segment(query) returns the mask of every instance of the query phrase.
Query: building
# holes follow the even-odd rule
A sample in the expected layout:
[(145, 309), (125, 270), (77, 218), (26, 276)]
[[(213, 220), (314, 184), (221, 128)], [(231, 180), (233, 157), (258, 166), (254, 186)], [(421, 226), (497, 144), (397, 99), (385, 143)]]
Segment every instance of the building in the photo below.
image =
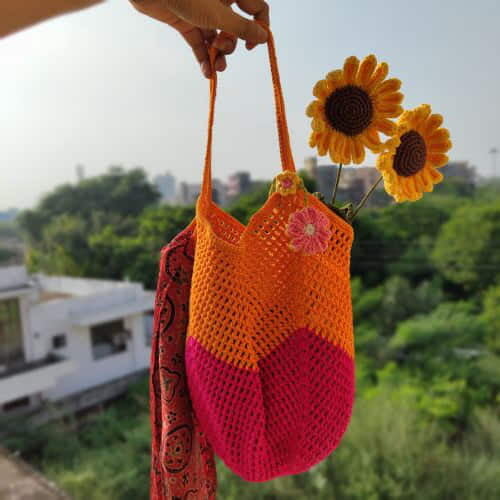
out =
[(247, 193), (251, 191), (253, 186), (252, 184), (251, 175), (249, 172), (236, 172), (228, 177), (227, 188), (227, 196), (229, 200), (233, 201), (240, 196)]
[(458, 161), (454, 162), (450, 162), (446, 165), (441, 168), (441, 172), (445, 177), (447, 179), (453, 178), (468, 185), (473, 186), (476, 184), (476, 170), (472, 165), (471, 167), (467, 161)]
[[(190, 184), (182, 181), (179, 186), (179, 190), (176, 196), (176, 202), (181, 205), (195, 205), (201, 190), (201, 184)], [(228, 200), (227, 193), (227, 188), (224, 183), (217, 179), (212, 179), (212, 198), (214, 202), (220, 206), (225, 206)]]
[(195, 205), (199, 195), (201, 191), (201, 184), (191, 184), (184, 182), (179, 183), (179, 189), (176, 196), (176, 203), (180, 205)]
[(221, 181), (217, 179), (212, 179), (212, 193), (213, 201), (217, 204), (222, 207), (227, 205), (228, 198), (227, 193), (227, 186)]
[(161, 202), (170, 204), (176, 202), (176, 179), (170, 172), (164, 173), (166, 174), (156, 176), (153, 181), (161, 195)]
[[(342, 170), (338, 188), (337, 198), (342, 201), (350, 201), (354, 203), (359, 202), (364, 195), (378, 179), (381, 175), (375, 167), (353, 166), (345, 166)], [(321, 192), (326, 200), (330, 200), (332, 196), (336, 179), (338, 167), (334, 165), (317, 165), (317, 157), (309, 157), (304, 160), (304, 168), (312, 177), (316, 181), (317, 191)], [(377, 189), (383, 189), (383, 185), (379, 185)]]
[(23, 266), (0, 268), (0, 415), (7, 415), (42, 408), (46, 402), (57, 402), (76, 411), (113, 397), (126, 388), (125, 381), (148, 369), (152, 326), (154, 294), (143, 289), (142, 285), (137, 283), (39, 275), (28, 275)]

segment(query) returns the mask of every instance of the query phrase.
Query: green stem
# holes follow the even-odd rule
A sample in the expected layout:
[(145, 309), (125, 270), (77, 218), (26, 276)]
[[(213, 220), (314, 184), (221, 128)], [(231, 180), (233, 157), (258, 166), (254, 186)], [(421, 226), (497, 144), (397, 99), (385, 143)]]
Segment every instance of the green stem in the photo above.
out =
[(343, 165), (340, 162), (337, 172), (336, 181), (332, 199), (331, 204), (333, 207), (335, 202), (338, 188), (340, 178)]
[(351, 217), (351, 222), (365, 204), (368, 199), (381, 181), (382, 180), (382, 176), (379, 177), (379, 178), (365, 195), (360, 202), (353, 213)]

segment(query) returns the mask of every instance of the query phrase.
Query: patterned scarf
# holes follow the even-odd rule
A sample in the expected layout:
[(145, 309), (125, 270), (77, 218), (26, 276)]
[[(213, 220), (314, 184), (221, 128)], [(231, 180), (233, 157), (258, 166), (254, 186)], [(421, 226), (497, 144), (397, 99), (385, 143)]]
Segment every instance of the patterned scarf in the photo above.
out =
[(194, 258), (195, 241), (194, 222), (162, 249), (155, 304), (150, 373), (150, 401), (152, 436), (151, 488), (150, 493), (151, 500), (212, 500), (216, 498), (216, 470), (212, 448), (201, 431), (193, 411), (187, 385), (185, 369), (184, 354), (189, 312), (189, 299)]

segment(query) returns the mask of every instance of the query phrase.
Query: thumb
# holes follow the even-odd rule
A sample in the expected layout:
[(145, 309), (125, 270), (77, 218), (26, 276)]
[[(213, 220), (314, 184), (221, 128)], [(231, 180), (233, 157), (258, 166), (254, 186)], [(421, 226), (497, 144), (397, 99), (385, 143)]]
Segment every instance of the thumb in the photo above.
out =
[(266, 30), (256, 22), (245, 18), (242, 16), (234, 12), (231, 8), (219, 3), (215, 13), (217, 26), (215, 28), (225, 31), (254, 45), (267, 42), (268, 34)]

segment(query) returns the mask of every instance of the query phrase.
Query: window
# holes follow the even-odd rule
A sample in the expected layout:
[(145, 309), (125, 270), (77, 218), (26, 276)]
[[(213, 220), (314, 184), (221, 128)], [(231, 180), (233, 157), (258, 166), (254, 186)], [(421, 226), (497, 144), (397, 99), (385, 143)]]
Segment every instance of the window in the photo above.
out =
[(116, 321), (108, 322), (91, 327), (91, 337), (92, 351), (94, 359), (101, 359), (111, 355), (125, 351), (127, 348), (127, 340), (130, 334), (125, 330), (123, 320), (118, 320)]
[(0, 372), (8, 370), (10, 368), (15, 367), (24, 363), (24, 357), (22, 327), (20, 313), (19, 303), (17, 299), (0, 300)]
[(153, 321), (154, 315), (153, 311), (148, 311), (150, 312), (144, 313), (143, 318), (145, 337), (145, 342), (147, 346), (151, 346), (152, 337), (153, 333)]
[(54, 349), (57, 349), (66, 347), (67, 343), (67, 341), (66, 334), (58, 334), (52, 337), (52, 345)]
[(30, 398), (28, 397), (23, 397), (18, 399), (10, 401), (4, 404), (3, 404), (2, 408), (4, 412), (8, 412), (16, 410), (23, 408), (26, 408), (30, 406)]

